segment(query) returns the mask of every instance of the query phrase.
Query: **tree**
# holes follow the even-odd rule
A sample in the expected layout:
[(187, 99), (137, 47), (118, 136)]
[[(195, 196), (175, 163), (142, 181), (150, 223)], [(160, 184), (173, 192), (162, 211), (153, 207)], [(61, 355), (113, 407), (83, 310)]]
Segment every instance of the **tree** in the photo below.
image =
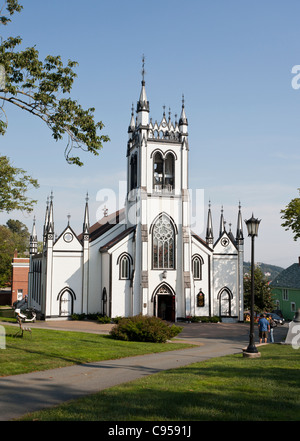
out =
[[(255, 312), (272, 311), (275, 307), (275, 303), (269, 286), (269, 282), (259, 267), (255, 265), (254, 272), (254, 308)], [(244, 276), (244, 309), (249, 311), (251, 302), (251, 274), (246, 273)]]
[(5, 225), (0, 225), (0, 286), (6, 286), (10, 284), (11, 280), (11, 264), (14, 253), (15, 246), (14, 241), (13, 234)]
[[(282, 213), (281, 220), (282, 218), (285, 222), (280, 225), (284, 227), (285, 227), (285, 231), (291, 229), (294, 235), (294, 240), (296, 241), (299, 237), (300, 239), (300, 199), (299, 197), (291, 200), (289, 204), (287, 205), (285, 209), (281, 210), (281, 215)], [(298, 190), (300, 194), (300, 189), (298, 189)]]
[(36, 201), (35, 200), (31, 200), (26, 196), (26, 192), (31, 188), (38, 188), (38, 184), (36, 180), (31, 177), (22, 169), (13, 167), (6, 156), (0, 156), (0, 212), (4, 211), (9, 212), (13, 210), (24, 210), (28, 212), (31, 212)]
[[(76, 75), (73, 69), (78, 63), (70, 60), (65, 67), (60, 56), (48, 55), (44, 61), (39, 60), (39, 53), (35, 46), (18, 52), (16, 48), (22, 43), (22, 39), (18, 37), (10, 37), (2, 41), (0, 47), (0, 58), (1, 62), (0, 77), (0, 113), (0, 134), (4, 135), (8, 125), (8, 119), (4, 108), (4, 104), (11, 104), (41, 119), (51, 130), (53, 138), (57, 141), (62, 139), (65, 134), (68, 138), (65, 153), (66, 160), (71, 164), (84, 165), (78, 156), (70, 156), (72, 149), (78, 148), (98, 155), (103, 143), (109, 141), (108, 135), (98, 135), (98, 131), (104, 128), (103, 122), (94, 122), (94, 107), (84, 110), (76, 100), (72, 100), (69, 96)], [(0, 24), (6, 25), (12, 20), (8, 18), (16, 12), (20, 12), (22, 8), (18, 0), (6, 0), (2, 9), (6, 11), (5, 15), (0, 16)], [(64, 98), (59, 98), (60, 94)]]
[(9, 219), (6, 223), (7, 228), (12, 232), (14, 241), (14, 248), (18, 250), (18, 253), (22, 255), (23, 254), (27, 252), (28, 255), (29, 246), (30, 234), (28, 230), (27, 226), (18, 220)]
[(29, 245), (29, 240), (30, 234), (27, 227), (23, 223), (18, 220), (9, 219), (5, 225), (0, 225), (0, 286), (5, 286), (10, 284), (11, 280), (11, 263), (16, 249), (18, 251), (18, 255), (24, 257), (28, 255)]

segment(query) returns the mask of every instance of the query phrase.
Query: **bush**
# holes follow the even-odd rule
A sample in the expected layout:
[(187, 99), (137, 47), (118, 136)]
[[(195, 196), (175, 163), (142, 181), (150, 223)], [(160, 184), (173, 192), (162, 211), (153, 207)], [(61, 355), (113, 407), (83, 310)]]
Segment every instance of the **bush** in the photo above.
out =
[(90, 320), (97, 320), (97, 318), (100, 314), (100, 312), (96, 312), (98, 313), (88, 313), (87, 315), (87, 319)]
[(194, 323), (202, 322), (203, 323), (217, 323), (221, 321), (220, 318), (221, 317), (215, 316), (210, 317), (206, 316), (194, 316), (190, 318), (190, 321)]
[(86, 316), (84, 313), (80, 314), (75, 313), (71, 315), (72, 320), (83, 320), (87, 317)]
[(171, 326), (162, 320), (156, 317), (152, 317), (139, 315), (134, 317), (122, 318), (119, 320), (118, 324), (114, 326), (110, 332), (110, 335), (115, 339), (130, 341), (151, 342), (156, 342), (163, 343), (179, 334), (182, 330), (182, 328), (174, 325)]
[(105, 315), (98, 315), (97, 317), (97, 321), (101, 323), (102, 324), (112, 323), (111, 322), (111, 318)]

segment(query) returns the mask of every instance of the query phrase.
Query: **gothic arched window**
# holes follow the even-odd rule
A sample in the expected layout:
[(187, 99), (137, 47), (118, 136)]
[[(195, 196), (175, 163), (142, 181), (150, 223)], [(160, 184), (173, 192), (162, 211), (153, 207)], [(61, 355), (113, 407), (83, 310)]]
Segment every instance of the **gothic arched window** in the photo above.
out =
[(194, 280), (202, 280), (202, 270), (203, 260), (201, 256), (197, 255), (192, 257), (192, 269)]
[(162, 214), (156, 221), (153, 227), (152, 234), (153, 265), (154, 269), (175, 269), (175, 231), (170, 219), (166, 215)]
[(168, 153), (165, 159), (165, 165), (164, 178), (164, 182), (165, 188), (167, 188), (170, 192), (174, 187), (174, 157), (172, 153)]
[(159, 192), (163, 190), (172, 191), (174, 188), (174, 181), (175, 159), (174, 154), (170, 152), (167, 153), (166, 156), (163, 156), (162, 152), (158, 151), (154, 154), (153, 165), (153, 186), (154, 190)]
[(120, 279), (130, 279), (130, 259), (128, 255), (126, 254), (125, 254), (120, 258), (119, 263), (119, 271)]
[(200, 288), (199, 294), (198, 292), (197, 297), (197, 307), (204, 307), (205, 305), (205, 298), (204, 294)]
[(130, 166), (130, 190), (131, 190), (137, 187), (137, 156), (136, 154), (131, 157)]
[(157, 151), (154, 157), (153, 174), (153, 185), (155, 190), (159, 190), (162, 189), (163, 181), (163, 158), (161, 153)]

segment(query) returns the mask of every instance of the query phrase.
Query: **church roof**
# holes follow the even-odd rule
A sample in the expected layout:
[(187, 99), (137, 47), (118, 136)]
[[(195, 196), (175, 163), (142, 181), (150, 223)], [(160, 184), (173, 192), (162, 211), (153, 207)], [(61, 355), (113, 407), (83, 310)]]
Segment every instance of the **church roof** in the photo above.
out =
[[(124, 219), (125, 219), (125, 210), (124, 208), (122, 209), (103, 217), (100, 221), (97, 222), (89, 228), (90, 243), (96, 239), (116, 225)], [(79, 241), (83, 239), (83, 234), (81, 233), (78, 237)]]
[(100, 251), (103, 252), (107, 251), (121, 240), (135, 230), (135, 227), (129, 227), (107, 243), (100, 248)]
[(299, 263), (295, 263), (291, 265), (291, 266), (284, 270), (271, 282), (270, 286), (274, 288), (276, 287), (287, 288), (296, 289), (300, 289), (300, 267)]
[(206, 247), (211, 251), (213, 251), (211, 247), (207, 244), (208, 243), (201, 238), (201, 237), (196, 234), (192, 233), (192, 237), (194, 238)]

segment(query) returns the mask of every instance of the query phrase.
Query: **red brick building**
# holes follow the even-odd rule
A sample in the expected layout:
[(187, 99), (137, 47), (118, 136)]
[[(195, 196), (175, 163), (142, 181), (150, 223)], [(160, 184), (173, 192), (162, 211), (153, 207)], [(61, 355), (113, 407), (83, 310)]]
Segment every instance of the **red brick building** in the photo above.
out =
[(11, 289), (12, 297), (11, 304), (18, 300), (22, 300), (26, 296), (28, 295), (28, 285), (29, 263), (29, 258), (17, 258), (17, 251), (15, 251), (14, 257), (12, 261), (12, 291)]

